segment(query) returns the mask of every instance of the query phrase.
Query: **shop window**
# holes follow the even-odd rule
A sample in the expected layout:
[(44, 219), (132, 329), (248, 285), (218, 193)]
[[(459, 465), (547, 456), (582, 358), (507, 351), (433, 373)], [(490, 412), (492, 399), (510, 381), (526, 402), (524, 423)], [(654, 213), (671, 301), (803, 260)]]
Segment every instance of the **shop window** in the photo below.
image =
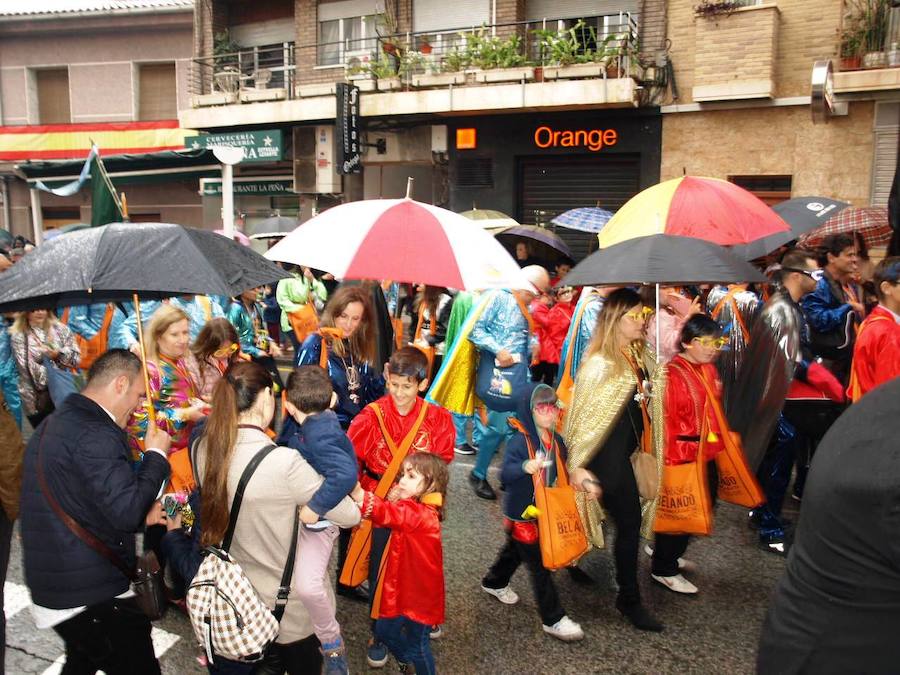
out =
[(792, 175), (739, 175), (727, 177), (729, 181), (745, 189), (758, 197), (767, 204), (772, 205), (791, 198), (792, 182)]
[(76, 223), (82, 222), (80, 208), (76, 206), (71, 207), (42, 207), (41, 211), (42, 215), (43, 227), (45, 231)]
[(67, 68), (35, 70), (35, 77), (38, 100), (39, 124), (66, 124), (71, 123), (71, 116), (68, 71)]
[(494, 186), (493, 177), (493, 165), (492, 158), (476, 158), (468, 157), (458, 159), (457, 163), (455, 183), (457, 187), (464, 188), (491, 188)]
[(371, 57), (376, 49), (376, 17), (372, 15), (367, 15), (319, 21), (318, 50), (318, 65), (341, 65), (354, 56), (360, 57), (364, 56)]
[(145, 121), (177, 119), (176, 71), (174, 62), (166, 63), (143, 64), (139, 66), (139, 107), (138, 120)]

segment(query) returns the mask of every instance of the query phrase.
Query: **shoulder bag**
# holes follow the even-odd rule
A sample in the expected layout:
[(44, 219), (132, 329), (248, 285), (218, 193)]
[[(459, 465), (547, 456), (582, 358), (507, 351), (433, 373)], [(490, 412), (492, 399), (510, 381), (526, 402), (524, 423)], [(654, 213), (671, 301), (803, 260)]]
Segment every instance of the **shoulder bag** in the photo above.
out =
[(162, 570), (154, 551), (149, 551), (138, 557), (136, 566), (131, 568), (102, 541), (84, 528), (67, 513), (63, 509), (51, 492), (45, 478), (41, 458), (41, 451), (44, 434), (50, 423), (48, 422), (42, 430), (36, 458), (37, 478), (45, 499), (56, 514), (75, 536), (115, 566), (131, 583), (131, 587), (135, 594), (137, 602), (144, 614), (152, 621), (160, 619), (164, 616), (167, 608)]

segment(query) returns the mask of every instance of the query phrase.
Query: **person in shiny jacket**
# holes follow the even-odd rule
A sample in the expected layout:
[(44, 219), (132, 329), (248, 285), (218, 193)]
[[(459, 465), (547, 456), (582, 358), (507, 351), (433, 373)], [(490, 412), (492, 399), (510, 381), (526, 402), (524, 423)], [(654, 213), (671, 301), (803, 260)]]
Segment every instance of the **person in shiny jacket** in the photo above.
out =
[(363, 518), (369, 518), (375, 526), (391, 529), (390, 545), (375, 591), (372, 614), (376, 618), (375, 631), (377, 638), (387, 646), (405, 673), (411, 665), (417, 675), (434, 675), (436, 668), (430, 644), (431, 627), (444, 623), (445, 593), (441, 536), (441, 523), (449, 476), (447, 465), (442, 459), (428, 453), (414, 453), (404, 460), (399, 481), (384, 500), (358, 486), (351, 495), (360, 507)]

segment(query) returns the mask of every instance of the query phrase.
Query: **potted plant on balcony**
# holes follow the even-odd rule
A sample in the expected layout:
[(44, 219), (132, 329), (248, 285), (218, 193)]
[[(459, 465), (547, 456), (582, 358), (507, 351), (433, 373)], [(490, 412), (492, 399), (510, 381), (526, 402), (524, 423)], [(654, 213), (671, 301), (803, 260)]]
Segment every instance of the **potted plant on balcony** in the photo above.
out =
[(884, 68), (887, 64), (886, 44), (891, 8), (890, 0), (855, 0), (853, 14), (857, 20), (861, 32), (862, 64), (863, 68)]
[(376, 82), (376, 85), (379, 91), (388, 91), (399, 90), (402, 86), (400, 78), (398, 74), (398, 66), (395, 58), (385, 53), (380, 53), (377, 58), (368, 63), (367, 69)]
[(862, 54), (862, 44), (863, 36), (861, 30), (855, 21), (848, 24), (841, 33), (840, 56), (840, 69), (844, 71), (857, 70), (861, 68)]
[(561, 31), (539, 29), (532, 31), (539, 41), (544, 80), (553, 79), (599, 77), (605, 74), (608, 65), (604, 61), (604, 53), (596, 49), (597, 41), (596, 32), (592, 26), (588, 26), (580, 19), (576, 24), (569, 28)]

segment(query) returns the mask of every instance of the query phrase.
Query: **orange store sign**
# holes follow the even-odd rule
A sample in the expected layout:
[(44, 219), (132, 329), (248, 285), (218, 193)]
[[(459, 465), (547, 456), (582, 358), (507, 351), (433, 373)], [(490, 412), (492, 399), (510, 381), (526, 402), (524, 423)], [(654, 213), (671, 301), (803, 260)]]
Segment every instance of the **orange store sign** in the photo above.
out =
[(596, 152), (600, 151), (603, 147), (616, 145), (618, 138), (618, 132), (614, 129), (606, 129), (555, 130), (549, 126), (543, 125), (534, 130), (534, 144), (541, 149), (560, 147), (568, 148), (585, 147), (591, 151)]

